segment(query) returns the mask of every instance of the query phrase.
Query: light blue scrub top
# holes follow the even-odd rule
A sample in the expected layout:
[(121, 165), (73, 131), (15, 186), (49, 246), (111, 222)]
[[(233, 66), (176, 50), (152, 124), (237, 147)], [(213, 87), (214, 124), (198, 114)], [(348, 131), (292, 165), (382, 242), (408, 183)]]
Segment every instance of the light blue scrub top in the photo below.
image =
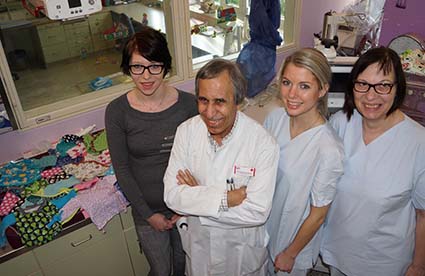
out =
[[(266, 226), (270, 236), (269, 248), (270, 256), (273, 262), (277, 255), (290, 245), (300, 227), (309, 214), (311, 205), (318, 207), (326, 206), (332, 202), (336, 191), (336, 185), (343, 171), (343, 162), (344, 156), (342, 143), (332, 127), (327, 123), (308, 130), (291, 140), (290, 136), (289, 117), (283, 107), (271, 112), (263, 125), (276, 139), (280, 147), (280, 156), (275, 194), (273, 200), (271, 214)], [(321, 234), (319, 230), (313, 238), (297, 256), (295, 262), (294, 269), (307, 269), (312, 267), (318, 256), (319, 252)], [(268, 271), (273, 274), (272, 261)]]
[(331, 117), (331, 122), (344, 142), (346, 158), (344, 165), (344, 174), (337, 186), (337, 193), (335, 199), (330, 208), (324, 230), (324, 236), (321, 252), (325, 263), (336, 267), (347, 275), (404, 275), (412, 260), (415, 238), (415, 209), (425, 209), (425, 129), (408, 117), (384, 133), (369, 144), (365, 145), (362, 136), (362, 117), (356, 110), (349, 123), (344, 113), (340, 112)]

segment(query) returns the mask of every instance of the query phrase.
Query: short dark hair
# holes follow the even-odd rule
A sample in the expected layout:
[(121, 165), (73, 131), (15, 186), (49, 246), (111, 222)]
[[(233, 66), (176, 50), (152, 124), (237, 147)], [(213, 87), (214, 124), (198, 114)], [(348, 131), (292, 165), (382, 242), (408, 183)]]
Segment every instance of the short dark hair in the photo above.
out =
[(164, 64), (164, 68), (163, 75), (164, 77), (171, 69), (172, 58), (169, 51), (166, 40), (165, 35), (158, 31), (148, 26), (144, 26), (128, 40), (123, 50), (122, 57), (121, 68), (124, 74), (130, 75), (130, 63), (132, 55), (135, 51), (138, 53), (149, 61), (153, 61), (160, 62)]
[(377, 48), (372, 48), (362, 55), (359, 58), (354, 65), (349, 78), (350, 81), (347, 84), (347, 90), (345, 94), (345, 100), (343, 110), (349, 121), (356, 107), (354, 100), (354, 82), (361, 73), (371, 64), (378, 63), (380, 70), (384, 72), (386, 75), (393, 71), (395, 76), (396, 95), (393, 103), (386, 115), (388, 116), (400, 107), (404, 100), (406, 93), (406, 81), (400, 58), (394, 50), (386, 47), (381, 47)]
[(195, 82), (195, 93), (197, 98), (199, 95), (199, 79), (212, 79), (216, 77), (222, 73), (222, 72), (227, 71), (233, 86), (234, 94), (233, 93), (235, 104), (237, 105), (241, 104), (245, 97), (247, 89), (247, 82), (239, 67), (236, 63), (223, 59), (213, 59), (206, 64), (197, 72)]

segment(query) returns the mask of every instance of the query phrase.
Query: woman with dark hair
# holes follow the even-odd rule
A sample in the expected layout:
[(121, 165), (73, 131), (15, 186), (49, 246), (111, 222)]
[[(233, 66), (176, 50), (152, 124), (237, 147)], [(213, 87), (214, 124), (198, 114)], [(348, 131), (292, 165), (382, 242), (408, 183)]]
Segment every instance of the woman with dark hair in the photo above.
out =
[(351, 73), (351, 81), (348, 86), (343, 109), (330, 118), (332, 124), (343, 141), (346, 156), (344, 164), (344, 174), (338, 184), (336, 197), (330, 208), (324, 230), (324, 238), (321, 249), (323, 261), (331, 266), (331, 275), (425, 275), (425, 129), (406, 115), (399, 109), (406, 94), (406, 82), (399, 57), (395, 51), (382, 47), (370, 50), (361, 56), (355, 64)]
[(175, 224), (179, 217), (174, 212), (167, 208), (163, 200), (163, 192), (164, 188), (163, 179), (177, 127), (180, 123), (197, 114), (197, 108), (194, 95), (177, 90), (166, 83), (164, 78), (171, 69), (171, 58), (165, 37), (160, 32), (148, 27), (144, 27), (127, 42), (123, 52), (121, 67), (123, 72), (133, 79), (135, 87), (123, 95), (112, 101), (106, 108), (105, 121), (108, 143), (114, 169), (120, 186), (132, 206), (132, 212), (141, 248), (146, 256), (151, 268), (149, 275), (184, 275), (185, 267), (185, 257), (181, 244), (180, 237)]

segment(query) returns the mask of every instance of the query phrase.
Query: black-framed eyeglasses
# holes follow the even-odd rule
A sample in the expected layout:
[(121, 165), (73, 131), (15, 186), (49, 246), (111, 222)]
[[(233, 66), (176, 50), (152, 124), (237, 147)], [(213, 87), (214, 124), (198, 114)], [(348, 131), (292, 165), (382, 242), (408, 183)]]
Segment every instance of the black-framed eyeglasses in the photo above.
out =
[(142, 65), (138, 64), (132, 64), (134, 65), (129, 65), (130, 69), (130, 72), (135, 75), (141, 75), (145, 72), (146, 68), (150, 74), (153, 75), (157, 75), (161, 74), (164, 68), (164, 65), (160, 64), (154, 64), (147, 66)]
[(391, 93), (392, 87), (397, 83), (382, 83), (370, 84), (366, 82), (362, 81), (354, 81), (354, 90), (359, 93), (366, 93), (372, 88), (374, 89), (376, 93), (383, 95), (386, 95)]

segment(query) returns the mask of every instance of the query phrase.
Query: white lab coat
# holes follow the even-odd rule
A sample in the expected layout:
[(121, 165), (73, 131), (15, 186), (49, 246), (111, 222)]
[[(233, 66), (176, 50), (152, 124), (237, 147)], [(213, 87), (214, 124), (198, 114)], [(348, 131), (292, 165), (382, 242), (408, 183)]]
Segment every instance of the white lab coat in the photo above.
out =
[[(280, 108), (272, 112), (267, 118), (264, 125), (276, 139), (280, 147), (280, 156), (276, 188), (270, 217), (266, 225), (270, 236), (269, 248), (271, 261), (292, 243), (300, 227), (310, 213), (310, 206), (321, 207), (331, 204), (336, 192), (336, 185), (343, 172), (343, 163), (344, 155), (342, 142), (330, 125), (327, 123), (308, 130), (291, 140), (290, 135), (290, 118), (284, 109)], [(294, 269), (303, 270), (311, 268), (316, 261), (319, 253), (321, 230), (319, 230), (309, 243), (301, 250), (295, 260)], [(273, 267), (270, 262), (269, 273), (273, 274)]]
[(425, 129), (408, 117), (384, 133), (369, 144), (365, 145), (362, 136), (362, 117), (356, 110), (348, 123), (345, 115), (341, 112), (334, 115), (331, 121), (340, 136), (343, 140), (346, 157), (344, 174), (337, 186), (336, 198), (330, 208), (324, 230), (324, 236), (321, 252), (325, 263), (332, 265), (347, 275), (404, 275), (412, 260), (414, 249), (416, 220), (415, 215), (415, 209), (425, 209)]
[[(278, 156), (278, 147), (275, 141), (262, 126), (239, 111), (237, 123), (229, 139), (215, 152), (208, 138), (208, 131), (200, 116), (193, 117), (179, 126), (177, 130), (168, 167), (164, 177), (164, 200), (168, 207), (181, 214), (188, 215), (187, 221), (188, 227), (178, 228), (181, 234), (183, 247), (187, 255), (187, 275), (265, 275), (267, 256), (266, 247), (268, 240), (264, 224), (270, 212), (275, 184)], [(243, 185), (247, 186), (247, 198), (238, 206), (231, 208), (226, 211), (219, 211), (221, 201), (227, 188), (226, 179), (233, 178), (237, 188)], [(178, 169), (189, 169), (200, 185), (196, 187), (177, 184), (176, 177)], [(240, 171), (235, 169), (235, 165), (255, 169), (255, 176), (241, 175)]]

